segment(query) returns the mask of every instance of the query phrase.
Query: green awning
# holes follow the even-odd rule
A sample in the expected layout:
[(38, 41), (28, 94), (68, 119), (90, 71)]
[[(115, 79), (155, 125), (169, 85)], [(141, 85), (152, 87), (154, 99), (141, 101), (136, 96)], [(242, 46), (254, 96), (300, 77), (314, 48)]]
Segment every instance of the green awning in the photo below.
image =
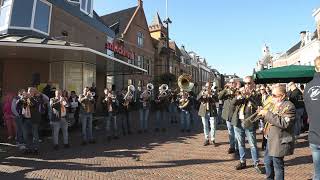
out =
[(284, 83), (288, 82), (293, 81), (297, 83), (305, 83), (311, 81), (315, 73), (315, 67), (313, 66), (289, 65), (291, 66), (287, 66), (269, 69), (260, 71), (255, 73), (254, 76), (256, 83), (260, 84), (265, 83)]

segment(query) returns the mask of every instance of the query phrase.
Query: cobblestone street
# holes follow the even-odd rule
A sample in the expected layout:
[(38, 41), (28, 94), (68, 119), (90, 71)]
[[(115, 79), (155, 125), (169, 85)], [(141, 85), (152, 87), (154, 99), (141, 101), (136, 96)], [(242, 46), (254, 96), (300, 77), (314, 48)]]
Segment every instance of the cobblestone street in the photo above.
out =
[[(1, 154), (0, 172), (1, 180), (8, 179), (21, 179), (25, 178), (36, 179), (84, 179), (82, 180), (94, 179), (170, 179), (264, 179), (264, 176), (257, 174), (253, 168), (249, 153), (247, 157), (248, 168), (238, 172), (234, 168), (238, 161), (226, 153), (228, 147), (226, 130), (219, 130), (217, 136), (218, 148), (212, 145), (203, 147), (203, 136), (201, 132), (181, 133), (173, 128), (164, 133), (135, 134), (108, 142), (102, 137), (103, 131), (99, 131), (95, 134), (99, 136), (97, 144), (84, 146), (80, 145), (78, 130), (72, 133), (71, 148), (66, 150), (61, 147), (57, 152), (53, 150), (49, 139), (42, 143), (42, 148), (39, 156), (23, 156), (17, 152), (14, 147), (1, 145), (2, 150)], [(312, 164), (311, 153), (308, 147), (306, 133), (299, 139), (294, 155), (286, 158), (286, 179), (295, 180), (303, 180), (312, 178)], [(261, 134), (257, 138), (261, 140)], [(258, 146), (261, 147), (260, 140)]]

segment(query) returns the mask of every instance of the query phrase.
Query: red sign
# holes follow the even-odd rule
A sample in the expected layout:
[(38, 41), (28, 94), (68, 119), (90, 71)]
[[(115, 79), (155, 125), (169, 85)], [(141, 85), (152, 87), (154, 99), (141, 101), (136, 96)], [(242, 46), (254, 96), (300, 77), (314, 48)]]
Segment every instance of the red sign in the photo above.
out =
[(129, 59), (134, 60), (134, 53), (131, 51), (126, 50), (123, 46), (119, 44), (114, 42), (113, 43), (109, 43), (109, 42), (105, 44), (105, 48), (109, 50), (113, 51), (113, 52), (123, 56)]

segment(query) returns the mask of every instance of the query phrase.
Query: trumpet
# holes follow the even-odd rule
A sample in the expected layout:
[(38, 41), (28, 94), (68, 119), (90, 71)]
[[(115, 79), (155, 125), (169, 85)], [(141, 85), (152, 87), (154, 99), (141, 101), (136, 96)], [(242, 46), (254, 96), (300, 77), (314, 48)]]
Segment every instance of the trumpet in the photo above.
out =
[(152, 90), (153, 92), (154, 87), (152, 83), (148, 83), (147, 86), (147, 92), (148, 96), (151, 96), (152, 94)]
[(159, 88), (159, 97), (166, 97), (168, 94), (168, 92), (167, 92), (169, 88), (167, 84), (162, 84)]
[(125, 96), (124, 97), (125, 102), (123, 104), (124, 106), (128, 106), (130, 102), (130, 101), (133, 97), (134, 95), (135, 87), (133, 85), (129, 85), (128, 88), (128, 90)]
[[(252, 114), (252, 115), (247, 118), (243, 120), (243, 124), (244, 128), (248, 128), (252, 127), (253, 124), (263, 118), (262, 116), (258, 115), (259, 113), (257, 110), (256, 112)], [(267, 102), (263, 105), (262, 109), (265, 110), (272, 110), (270, 109), (274, 108), (274, 103), (272, 102), (272, 98), (270, 97), (265, 101)]]

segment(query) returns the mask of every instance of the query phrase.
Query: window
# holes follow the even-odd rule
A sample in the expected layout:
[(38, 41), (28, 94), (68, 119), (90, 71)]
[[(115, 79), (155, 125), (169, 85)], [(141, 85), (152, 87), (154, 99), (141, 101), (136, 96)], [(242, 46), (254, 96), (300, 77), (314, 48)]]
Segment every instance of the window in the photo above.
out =
[(34, 18), (34, 29), (38, 30), (46, 34), (49, 34), (50, 25), (51, 13), (51, 4), (48, 3), (44, 1), (40, 0), (39, 0), (36, 5), (36, 8)]
[(0, 8), (0, 31), (8, 28), (9, 24), (10, 13), (12, 1), (10, 0), (4, 0)]
[(88, 15), (92, 17), (93, 13), (93, 0), (80, 0), (80, 10)]
[(151, 74), (150, 69), (150, 63), (149, 65), (150, 61), (148, 60), (146, 60), (146, 66), (147, 74), (150, 75)]
[(137, 62), (137, 66), (143, 68), (143, 64), (144, 58), (143, 56), (138, 56)]
[(137, 39), (138, 45), (139, 47), (143, 47), (144, 41), (144, 34), (142, 32), (138, 32), (137, 35)]

